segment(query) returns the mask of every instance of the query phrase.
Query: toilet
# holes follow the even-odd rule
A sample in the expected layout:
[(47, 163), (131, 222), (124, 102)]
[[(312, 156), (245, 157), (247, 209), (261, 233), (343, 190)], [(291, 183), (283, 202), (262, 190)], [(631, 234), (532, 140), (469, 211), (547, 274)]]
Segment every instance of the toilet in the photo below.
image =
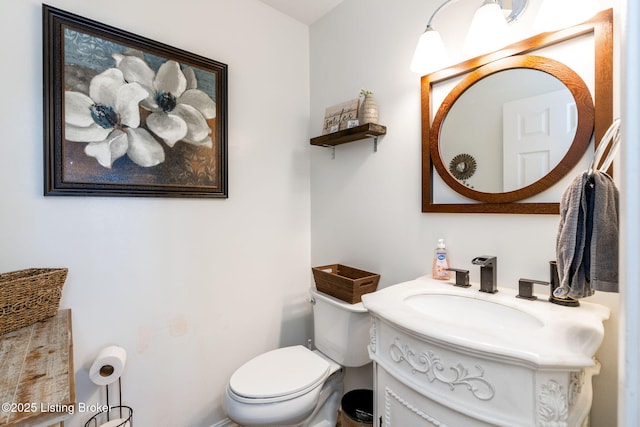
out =
[(223, 400), (223, 407), (230, 420), (244, 427), (270, 426), (311, 427), (335, 427), (343, 389), (344, 367), (360, 367), (370, 362), (367, 351), (370, 323), (368, 312), (361, 303), (351, 304), (311, 289), (311, 303), (313, 308), (315, 351), (300, 345), (281, 348), (264, 353), (247, 362), (235, 371), (229, 380)]

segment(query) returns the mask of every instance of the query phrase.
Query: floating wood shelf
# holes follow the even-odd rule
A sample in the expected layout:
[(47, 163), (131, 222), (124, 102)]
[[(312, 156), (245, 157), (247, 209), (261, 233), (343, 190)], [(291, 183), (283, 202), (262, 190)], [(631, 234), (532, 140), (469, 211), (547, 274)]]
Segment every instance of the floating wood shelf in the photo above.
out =
[(378, 124), (369, 123), (351, 128), (316, 137), (310, 139), (310, 144), (313, 145), (327, 147), (334, 147), (334, 146), (350, 142), (367, 138), (374, 138), (376, 145), (378, 136), (385, 135), (386, 133), (386, 127)]

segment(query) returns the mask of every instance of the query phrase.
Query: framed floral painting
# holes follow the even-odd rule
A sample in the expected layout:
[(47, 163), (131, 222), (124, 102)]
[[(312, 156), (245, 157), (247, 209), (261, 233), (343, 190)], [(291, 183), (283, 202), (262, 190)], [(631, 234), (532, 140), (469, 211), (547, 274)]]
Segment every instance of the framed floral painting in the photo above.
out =
[(171, 47), (43, 4), (43, 38), (45, 195), (147, 196), (168, 197), (211, 197), (224, 198), (228, 197), (227, 144), (227, 66), (222, 63)]

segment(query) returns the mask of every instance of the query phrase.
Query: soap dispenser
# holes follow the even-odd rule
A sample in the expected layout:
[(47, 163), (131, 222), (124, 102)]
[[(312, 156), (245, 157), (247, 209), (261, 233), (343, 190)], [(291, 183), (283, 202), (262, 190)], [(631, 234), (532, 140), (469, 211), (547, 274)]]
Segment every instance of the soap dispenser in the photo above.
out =
[(432, 267), (432, 278), (440, 280), (449, 280), (451, 275), (449, 268), (449, 264), (447, 255), (447, 251), (445, 246), (444, 239), (439, 239), (434, 254), (433, 262)]

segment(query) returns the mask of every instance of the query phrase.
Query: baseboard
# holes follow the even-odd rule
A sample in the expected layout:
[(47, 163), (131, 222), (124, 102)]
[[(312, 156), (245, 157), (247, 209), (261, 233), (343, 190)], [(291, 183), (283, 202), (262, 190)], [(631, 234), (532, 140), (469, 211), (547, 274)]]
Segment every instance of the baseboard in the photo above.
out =
[(229, 419), (227, 418), (224, 419), (218, 422), (211, 426), (212, 427), (240, 427), (240, 426)]

